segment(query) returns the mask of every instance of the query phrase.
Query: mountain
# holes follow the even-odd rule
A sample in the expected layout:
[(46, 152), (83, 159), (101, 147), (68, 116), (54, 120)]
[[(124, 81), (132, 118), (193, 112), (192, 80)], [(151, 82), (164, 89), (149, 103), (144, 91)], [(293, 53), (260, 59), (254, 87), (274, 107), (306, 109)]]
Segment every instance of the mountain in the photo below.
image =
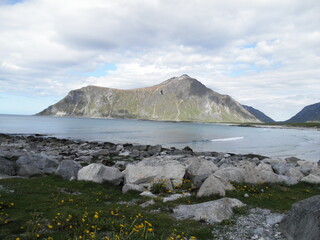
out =
[(289, 123), (295, 123), (314, 122), (320, 122), (320, 102), (304, 107), (300, 112), (298, 112), (295, 116), (284, 122)]
[(275, 121), (271, 118), (262, 112), (257, 109), (254, 108), (250, 106), (244, 105), (242, 105), (243, 107), (258, 119), (262, 122), (267, 123), (274, 123)]
[(187, 121), (210, 122), (258, 122), (260, 121), (228, 95), (222, 95), (208, 88), (197, 80), (186, 75), (178, 77), (174, 77), (154, 86), (129, 90), (123, 90), (93, 86), (89, 86), (69, 92), (67, 96), (58, 102), (39, 113), (36, 115), (73, 116), (98, 117), (139, 119), (167, 121)]

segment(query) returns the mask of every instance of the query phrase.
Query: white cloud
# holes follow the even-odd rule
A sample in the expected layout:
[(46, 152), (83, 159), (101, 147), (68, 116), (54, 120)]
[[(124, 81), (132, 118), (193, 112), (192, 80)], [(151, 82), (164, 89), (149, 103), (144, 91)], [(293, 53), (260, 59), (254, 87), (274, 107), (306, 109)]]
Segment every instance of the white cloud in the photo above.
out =
[[(16, 4), (7, 4), (10, 1), (0, 2), (0, 93), (25, 94), (36, 96), (49, 95), (63, 97), (69, 90), (90, 84), (119, 88), (145, 87), (185, 73), (201, 81), (213, 90), (230, 95), (242, 103), (252, 105), (278, 120), (289, 118), (305, 105), (320, 101), (318, 95), (320, 88), (319, 74), (320, 58), (320, 3), (316, 0), (301, 1), (297, 0), (225, 1), (200, 0), (191, 2), (179, 0), (125, 0), (121, 1), (101, 0), (25, 0)], [(117, 68), (106, 71), (106, 76), (95, 76), (95, 71), (101, 67), (110, 64)]]

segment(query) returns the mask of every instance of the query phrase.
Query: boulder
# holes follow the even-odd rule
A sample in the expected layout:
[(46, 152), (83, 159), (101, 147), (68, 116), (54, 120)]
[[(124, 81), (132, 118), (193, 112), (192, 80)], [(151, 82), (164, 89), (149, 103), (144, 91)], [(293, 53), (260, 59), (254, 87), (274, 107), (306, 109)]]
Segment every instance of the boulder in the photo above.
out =
[(91, 156), (81, 156), (75, 159), (74, 160), (81, 163), (86, 163), (90, 164), (92, 160), (93, 157)]
[(287, 238), (289, 240), (316, 240), (320, 239), (320, 195), (318, 195), (301, 201), (293, 205), (291, 209), (279, 225), (280, 229)]
[(191, 195), (190, 193), (184, 193), (182, 194), (173, 194), (167, 197), (165, 197), (163, 198), (163, 202), (166, 202), (175, 201), (181, 198), (188, 197), (192, 196)]
[(157, 196), (151, 192), (149, 191), (145, 191), (141, 193), (140, 196), (143, 196), (152, 198), (156, 198)]
[(153, 182), (158, 179), (167, 179), (172, 181), (175, 186), (181, 184), (187, 168), (178, 161), (171, 158), (163, 157), (155, 157), (153, 158), (146, 158), (136, 164), (129, 164), (124, 171), (125, 175), (125, 182), (135, 184), (149, 184)]
[(238, 207), (244, 207), (245, 205), (240, 201), (236, 199), (232, 198), (224, 198), (217, 200), (198, 204), (190, 205), (180, 205), (176, 208), (172, 210), (176, 219), (181, 220), (190, 219), (198, 221), (204, 221), (210, 223), (215, 223), (220, 222), (226, 219), (229, 219), (233, 214), (233, 208)]
[(204, 182), (210, 175), (206, 174), (207, 175), (201, 175), (195, 176), (192, 180), (193, 183), (196, 188), (200, 188), (201, 186)]
[(15, 175), (15, 169), (16, 165), (15, 163), (4, 158), (0, 157), (0, 174), (2, 175), (6, 175), (11, 176)]
[(317, 176), (320, 176), (320, 168), (319, 167), (317, 168), (312, 169), (310, 173)]
[(314, 174), (310, 174), (307, 176), (302, 178), (301, 181), (304, 182), (314, 184), (320, 184), (320, 176), (312, 175)]
[(287, 164), (283, 163), (277, 163), (279, 164), (274, 164), (272, 167), (273, 171), (277, 174), (281, 175), (285, 175), (288, 170), (288, 168), (289, 168)]
[(102, 149), (95, 151), (90, 154), (94, 157), (104, 156), (108, 156), (110, 154), (108, 150), (106, 149)]
[(139, 205), (140, 207), (145, 208), (151, 206), (155, 204), (155, 201), (152, 199)]
[(292, 167), (288, 169), (285, 175), (289, 177), (295, 178), (296, 180), (300, 181), (304, 176), (304, 174), (300, 172), (297, 168)]
[(240, 183), (245, 181), (245, 173), (243, 169), (242, 168), (232, 167), (228, 167), (226, 168), (218, 169), (214, 174), (215, 176), (228, 182), (236, 182)]
[(43, 175), (44, 173), (43, 171), (38, 168), (35, 167), (31, 165), (19, 165), (17, 172), (17, 175), (27, 177), (38, 175)]
[(294, 157), (289, 157), (285, 159), (287, 163), (292, 165), (296, 166), (298, 161), (302, 160), (301, 159)]
[(280, 175), (278, 176), (279, 178), (279, 182), (282, 183), (286, 184), (287, 185), (294, 185), (298, 183), (299, 181), (296, 179), (292, 177), (289, 177), (284, 175)]
[(267, 183), (275, 183), (283, 181), (278, 177), (280, 176), (274, 173), (275, 172), (260, 170), (256, 168), (247, 168), (245, 172), (245, 182), (248, 183), (252, 184)]
[(108, 182), (109, 182), (115, 185), (119, 185), (122, 182), (124, 174), (117, 169), (118, 168), (103, 166), (105, 165), (101, 164), (94, 163), (84, 167), (78, 171), (78, 180), (90, 181), (99, 183)]
[(76, 179), (77, 177), (78, 172), (82, 167), (78, 162), (71, 160), (64, 160), (62, 161), (61, 161), (55, 173), (57, 175), (61, 176), (63, 179), (70, 180)]
[(151, 155), (156, 155), (160, 154), (160, 153), (162, 150), (162, 146), (160, 145), (157, 145), (153, 146), (148, 146), (148, 153)]
[(46, 154), (42, 153), (38, 154), (29, 154), (21, 156), (16, 162), (16, 163), (18, 166), (23, 165), (28, 165), (34, 168), (37, 168), (45, 173), (54, 173), (56, 170), (59, 164), (59, 162), (55, 159), (49, 158)]
[(201, 175), (210, 175), (215, 172), (218, 168), (213, 162), (208, 161), (204, 159), (194, 157), (187, 160), (187, 161), (189, 164), (187, 168), (187, 173), (192, 177), (198, 176)]
[(259, 164), (256, 168), (256, 170), (260, 171), (264, 170), (262, 171), (268, 171), (273, 172), (273, 169), (271, 165), (266, 163), (263, 163), (263, 162)]
[(285, 159), (277, 158), (266, 158), (261, 161), (264, 163), (266, 163), (272, 165), (272, 166), (278, 164), (285, 164), (286, 162), (286, 160)]
[(214, 175), (212, 175), (208, 177), (201, 186), (197, 194), (197, 197), (201, 197), (213, 195), (217, 194), (221, 196), (225, 196), (225, 191), (228, 190), (232, 190), (234, 189), (233, 186), (223, 179), (220, 178)]
[(127, 193), (129, 191), (133, 191), (142, 192), (146, 189), (143, 186), (134, 184), (125, 184), (122, 189), (122, 193)]

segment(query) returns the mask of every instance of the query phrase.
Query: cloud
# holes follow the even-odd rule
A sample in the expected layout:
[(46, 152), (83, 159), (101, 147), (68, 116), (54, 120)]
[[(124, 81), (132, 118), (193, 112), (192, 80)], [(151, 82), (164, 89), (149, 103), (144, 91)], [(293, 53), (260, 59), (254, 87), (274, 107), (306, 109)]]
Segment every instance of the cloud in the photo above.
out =
[(19, 95), (26, 95), (38, 97), (45, 96), (63, 97), (69, 90), (90, 84), (119, 88), (131, 88), (148, 86), (185, 73), (201, 81), (213, 90), (230, 95), (242, 103), (256, 107), (278, 120), (283, 120), (289, 118), (305, 105), (320, 101), (319, 97), (320, 33), (320, 3), (316, 0), (298, 1), (300, 0), (223, 1), (201, 0), (193, 2), (178, 0), (138, 0), (134, 1), (84, 0), (41, 0), (9, 1), (0, 2), (0, 76), (1, 92)]

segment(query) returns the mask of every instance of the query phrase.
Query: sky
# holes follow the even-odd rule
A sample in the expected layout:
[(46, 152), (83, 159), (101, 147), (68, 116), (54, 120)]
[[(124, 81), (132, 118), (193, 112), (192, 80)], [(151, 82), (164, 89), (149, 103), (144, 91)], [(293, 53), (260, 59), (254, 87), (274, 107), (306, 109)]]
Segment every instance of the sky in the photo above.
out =
[(229, 95), (242, 104), (250, 105), (262, 111), (275, 120), (287, 120), (307, 105), (320, 102), (320, 0), (192, 0), (49, 0), (0, 0), (0, 114), (34, 114), (55, 103), (65, 96), (71, 90), (90, 85), (127, 89), (151, 86), (175, 76), (186, 74), (198, 80), (216, 92)]

